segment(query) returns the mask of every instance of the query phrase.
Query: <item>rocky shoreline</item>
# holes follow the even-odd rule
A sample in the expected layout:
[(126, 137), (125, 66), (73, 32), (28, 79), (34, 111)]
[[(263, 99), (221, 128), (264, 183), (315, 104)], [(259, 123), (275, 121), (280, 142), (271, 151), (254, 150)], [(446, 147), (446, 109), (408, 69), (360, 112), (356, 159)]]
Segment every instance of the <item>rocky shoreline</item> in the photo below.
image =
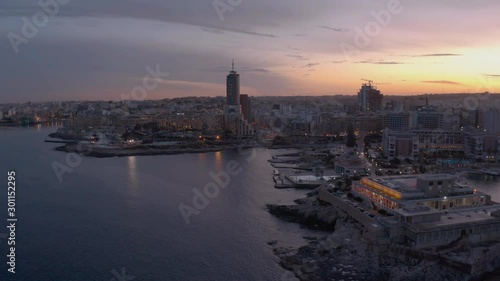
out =
[(370, 281), (386, 280), (391, 281), (419, 281), (423, 280), (438, 281), (468, 281), (485, 280), (486, 274), (480, 277), (471, 275), (445, 265), (438, 261), (397, 256), (390, 253), (378, 254), (370, 247), (370, 243), (363, 238), (361, 229), (356, 226), (355, 221), (342, 211), (338, 211), (333, 207), (319, 201), (316, 192), (311, 192), (307, 198), (296, 201), (297, 205), (268, 205), (267, 208), (270, 213), (287, 221), (301, 224), (305, 227), (316, 229), (325, 230), (324, 234), (317, 237), (304, 237), (307, 241), (307, 245), (297, 248), (281, 247), (279, 241), (273, 241), (269, 243), (278, 259), (281, 266), (292, 272), (294, 276), (283, 276), (282, 280), (289, 281), (295, 280), (308, 281), (332, 280), (343, 281), (353, 281), (357, 280)]
[(301, 224), (304, 227), (311, 229), (327, 231), (334, 231), (337, 218), (333, 209), (318, 202), (314, 202), (313, 204), (317, 204), (315, 208), (303, 203), (302, 199), (294, 201), (299, 205), (281, 206), (283, 205), (267, 205), (267, 208), (270, 213), (284, 220)]
[(53, 138), (65, 140), (77, 141), (84, 140), (89, 140), (81, 136), (77, 136), (70, 134), (63, 134), (59, 132), (53, 132), (48, 135), (48, 137)]

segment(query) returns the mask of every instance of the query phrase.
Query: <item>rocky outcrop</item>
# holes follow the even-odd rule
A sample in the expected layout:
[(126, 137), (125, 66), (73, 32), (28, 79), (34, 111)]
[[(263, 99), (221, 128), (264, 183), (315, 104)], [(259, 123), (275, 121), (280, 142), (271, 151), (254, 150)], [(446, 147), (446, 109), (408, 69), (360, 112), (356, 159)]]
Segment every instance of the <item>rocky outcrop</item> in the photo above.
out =
[(271, 241), (269, 244), (278, 258), (282, 267), (292, 272), (296, 276), (284, 276), (281, 280), (290, 281), (298, 279), (304, 281), (337, 280), (349, 281), (353, 280), (374, 281), (384, 280), (391, 281), (419, 281), (423, 280), (450, 281), (465, 281), (480, 280), (438, 261), (426, 259), (421, 260), (409, 257), (403, 258), (397, 258), (393, 255), (378, 255), (371, 249), (370, 242), (365, 240), (362, 235), (362, 231), (355, 225), (354, 221), (343, 213), (337, 213), (336, 209), (331, 206), (322, 204), (317, 198), (316, 193), (312, 192), (308, 198), (296, 200), (297, 205), (282, 206), (276, 205), (267, 205), (269, 212), (285, 220), (302, 224), (306, 227), (317, 229), (326, 230), (323, 236), (306, 238), (308, 244), (297, 249), (281, 247), (279, 241)]
[(275, 205), (267, 205), (268, 210), (270, 213), (287, 221), (298, 223), (308, 228), (329, 231), (334, 230), (338, 215), (336, 210), (330, 206), (322, 204), (316, 199), (310, 198), (296, 201), (301, 204), (285, 206)]
[(360, 232), (351, 222), (338, 220), (334, 232), (324, 237), (309, 240), (308, 245), (296, 249), (282, 248), (275, 244), (273, 250), (280, 260), (280, 264), (286, 269), (294, 273), (296, 277), (303, 281), (338, 280), (353, 280), (376, 281), (382, 280), (393, 281), (408, 281), (435, 280), (464, 281), (471, 280), (470, 276), (441, 265), (432, 261), (425, 261), (401, 262), (400, 260), (383, 256), (378, 256), (369, 250), (368, 244), (362, 238)]

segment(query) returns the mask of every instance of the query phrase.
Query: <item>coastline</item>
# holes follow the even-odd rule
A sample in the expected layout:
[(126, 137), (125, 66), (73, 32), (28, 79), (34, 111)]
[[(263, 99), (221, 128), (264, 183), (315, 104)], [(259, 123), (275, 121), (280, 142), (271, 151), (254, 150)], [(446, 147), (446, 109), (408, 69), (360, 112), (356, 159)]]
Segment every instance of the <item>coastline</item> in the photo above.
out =
[(149, 147), (142, 146), (123, 148), (119, 147), (113, 148), (105, 148), (92, 145), (82, 144), (71, 143), (61, 146), (55, 147), (54, 150), (70, 153), (73, 152), (77, 152), (87, 157), (104, 158), (117, 157), (140, 156), (170, 155), (216, 152), (220, 151), (238, 149), (247, 149), (257, 147), (252, 145), (226, 145), (218, 147), (206, 147), (198, 148), (188, 147), (184, 148), (176, 147), (157, 147), (153, 146)]
[[(414, 255), (406, 253), (404, 248), (388, 245), (381, 248), (365, 237), (367, 231), (354, 218), (331, 205), (319, 200), (317, 189), (308, 194), (306, 198), (295, 200), (296, 205), (268, 205), (267, 210), (273, 215), (283, 220), (299, 224), (303, 227), (324, 231), (324, 235), (320, 235), (313, 237), (304, 237), (308, 244), (298, 248), (293, 248), (281, 246), (279, 241), (272, 241), (268, 243), (284, 269), (291, 271), (300, 281), (343, 280), (347, 281), (354, 280), (374, 281), (383, 280), (394, 281), (407, 280), (414, 281), (426, 280), (435, 281), (441, 280), (474, 281), (483, 280), (492, 276), (497, 277), (497, 272), (493, 271), (495, 265), (491, 264), (492, 271), (471, 275), (462, 268), (447, 264), (444, 257), (420, 254)], [(450, 254), (465, 256), (473, 260), (485, 249), (483, 245), (471, 245), (467, 248), (459, 249)], [(488, 245), (494, 248), (500, 247), (499, 242)]]

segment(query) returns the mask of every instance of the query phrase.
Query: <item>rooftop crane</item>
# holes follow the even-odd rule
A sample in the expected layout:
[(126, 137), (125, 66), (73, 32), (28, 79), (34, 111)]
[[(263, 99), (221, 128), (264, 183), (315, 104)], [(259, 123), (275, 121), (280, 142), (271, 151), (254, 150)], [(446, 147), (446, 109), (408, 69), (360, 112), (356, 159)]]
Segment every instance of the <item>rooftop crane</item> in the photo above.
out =
[(369, 82), (370, 87), (371, 85), (371, 84), (375, 81), (366, 79), (361, 79), (361, 80)]

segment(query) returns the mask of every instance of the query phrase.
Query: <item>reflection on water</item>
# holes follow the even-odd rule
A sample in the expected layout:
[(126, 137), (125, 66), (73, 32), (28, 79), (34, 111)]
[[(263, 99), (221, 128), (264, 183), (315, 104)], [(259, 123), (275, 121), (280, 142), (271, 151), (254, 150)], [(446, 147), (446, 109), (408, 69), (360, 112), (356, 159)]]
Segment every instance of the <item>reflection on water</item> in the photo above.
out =
[(129, 186), (133, 192), (134, 194), (136, 190), (137, 192), (138, 184), (137, 173), (136, 162), (136, 158), (135, 156), (132, 156), (128, 157), (128, 170)]
[[(310, 232), (273, 216), (267, 212), (266, 205), (278, 202), (290, 202), (305, 195), (305, 191), (275, 189), (272, 177), (272, 168), (268, 162), (270, 152), (258, 151), (251, 167), (247, 166), (247, 156), (230, 151), (195, 155), (194, 154), (102, 158), (86, 157), (73, 173), (64, 174), (64, 182), (58, 183), (51, 165), (55, 160), (65, 164), (65, 154), (52, 149), (58, 145), (44, 142), (45, 137), (56, 129), (42, 126), (40, 133), (35, 127), (25, 128), (0, 129), (0, 156), (6, 161), (0, 161), (0, 172), (15, 169), (19, 171), (19, 185), (23, 187), (22, 201), (23, 229), (17, 235), (23, 246), (18, 248), (19, 266), (31, 270), (18, 270), (16, 280), (54, 280), (55, 275), (61, 280), (111, 280), (110, 269), (126, 266), (127, 276), (137, 276), (137, 280), (254, 280), (258, 281), (281, 280), (284, 272), (279, 266), (268, 242), (278, 240), (282, 246), (303, 246), (303, 236), (312, 236)], [(187, 225), (179, 209), (181, 202), (191, 207), (206, 203), (203, 199), (192, 201), (197, 197), (193, 190), (197, 188), (203, 192), (204, 185), (215, 180), (208, 173), (223, 168), (230, 161), (237, 161), (242, 167), (241, 174), (231, 178), (228, 188), (222, 189), (216, 198), (210, 198), (208, 206), (191, 217), (191, 224)], [(61, 262), (77, 265), (77, 269), (60, 266)], [(3, 277), (6, 270), (0, 270), (0, 280), (11, 280)], [(53, 185), (65, 188), (53, 189)], [(6, 193), (1, 192), (0, 201)]]
[(201, 161), (205, 161), (206, 159), (206, 155), (208, 154), (204, 153), (199, 153), (198, 156), (198, 160)]
[(222, 164), (223, 162), (222, 151), (219, 151), (215, 152), (215, 166), (217, 169), (218, 170), (223, 170), (223, 164)]
[(63, 126), (64, 122), (62, 121), (54, 121), (56, 122), (51, 122), (42, 124), (43, 127), (59, 127)]

